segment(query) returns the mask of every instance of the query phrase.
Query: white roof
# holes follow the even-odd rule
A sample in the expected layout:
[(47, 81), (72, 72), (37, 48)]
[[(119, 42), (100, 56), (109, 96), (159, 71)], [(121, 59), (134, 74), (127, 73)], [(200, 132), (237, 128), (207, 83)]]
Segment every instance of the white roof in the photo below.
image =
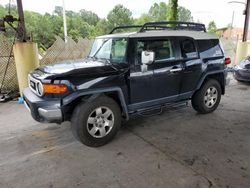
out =
[(156, 37), (189, 37), (197, 40), (210, 39), (218, 39), (218, 37), (209, 33), (198, 31), (179, 30), (159, 30), (155, 31), (151, 31), (139, 32), (121, 33), (117, 33), (101, 36), (96, 38), (115, 38), (126, 37), (131, 38)]

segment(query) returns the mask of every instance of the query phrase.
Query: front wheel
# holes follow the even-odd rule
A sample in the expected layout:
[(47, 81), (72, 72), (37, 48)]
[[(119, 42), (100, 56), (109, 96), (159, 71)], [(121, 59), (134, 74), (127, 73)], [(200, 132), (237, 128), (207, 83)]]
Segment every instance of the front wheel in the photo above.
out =
[(116, 102), (112, 99), (108, 97), (102, 96), (90, 102), (83, 102), (78, 105), (74, 111), (71, 121), (72, 127), (72, 131), (77, 140), (88, 146), (95, 147), (104, 145), (110, 141), (115, 136), (119, 129), (121, 124), (121, 113), (120, 108)]
[(206, 83), (193, 95), (192, 100), (192, 105), (195, 110), (199, 113), (204, 114), (210, 113), (217, 109), (218, 106), (220, 102), (221, 96), (221, 88), (220, 83), (216, 80), (211, 79), (211, 80), (206, 81)]

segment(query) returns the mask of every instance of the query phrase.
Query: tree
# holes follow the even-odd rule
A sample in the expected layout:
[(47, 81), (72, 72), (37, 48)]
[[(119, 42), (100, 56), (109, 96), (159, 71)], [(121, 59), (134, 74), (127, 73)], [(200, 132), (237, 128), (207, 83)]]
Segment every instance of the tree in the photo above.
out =
[(164, 3), (166, 2), (160, 2), (159, 4), (155, 3), (151, 7), (149, 10), (148, 14), (144, 14), (139, 18), (135, 20), (137, 24), (138, 23), (143, 23), (151, 21), (167, 21), (165, 20), (172, 21), (184, 21), (188, 22), (189, 21), (193, 21), (193, 18), (191, 14), (191, 11), (181, 6), (178, 7), (178, 3), (177, 6), (177, 18), (179, 19), (175, 19), (171, 18), (172, 10), (171, 10), (172, 8), (170, 7), (173, 7), (171, 3), (169, 4)]
[(149, 10), (149, 14), (148, 14), (151, 21), (166, 21), (167, 17), (168, 5), (164, 2), (160, 2), (159, 4), (155, 3), (154, 4)]
[(95, 26), (98, 22), (100, 19), (97, 14), (93, 13), (93, 12), (82, 9), (79, 13), (81, 18), (90, 25), (94, 25)]
[(63, 7), (59, 6), (55, 6), (54, 13), (55, 14), (58, 16), (62, 16), (63, 14)]
[[(128, 9), (122, 5), (116, 5), (108, 14), (106, 18), (100, 19), (95, 13), (83, 9), (78, 12), (70, 11), (66, 11), (67, 21), (68, 34), (74, 39), (78, 39), (80, 37), (84, 37), (93, 38), (98, 35), (106, 34), (111, 31), (114, 27), (122, 25), (134, 25), (132, 24), (141, 25), (146, 22), (155, 21), (164, 21), (168, 20), (177, 21), (175, 20), (184, 21), (192, 21), (193, 19), (190, 11), (183, 7), (178, 7), (178, 0), (170, 0), (170, 4), (166, 4), (165, 2), (155, 3), (151, 6), (148, 12), (141, 15), (141, 17), (134, 19), (132, 17), (132, 12)], [(34, 12), (28, 11), (24, 11), (25, 17), (25, 22), (28, 36), (32, 32), (33, 39), (38, 43), (39, 47), (47, 48), (51, 46), (55, 40), (55, 36), (64, 37), (63, 26), (63, 8), (60, 6), (56, 6), (52, 14), (45, 14), (45, 15)], [(8, 14), (9, 7), (8, 5), (4, 6), (0, 5), (0, 18), (7, 14)], [(6, 36), (13, 39), (15, 31), (6, 24), (7, 31)], [(17, 11), (15, 5), (10, 5), (11, 14), (17, 17)], [(176, 9), (177, 11), (177, 17), (176, 14)]]
[(179, 6), (178, 9), (178, 21), (188, 22), (192, 22), (193, 20), (193, 18), (190, 10), (186, 9), (185, 7)]
[(2, 18), (7, 14), (7, 10), (1, 5), (0, 6), (0, 18)]
[(144, 23), (152, 21), (152, 18), (149, 16), (150, 15), (145, 13), (143, 14), (138, 18), (134, 19), (134, 24), (137, 25), (143, 25)]
[(101, 35), (106, 34), (112, 30), (109, 28), (107, 19), (102, 19), (100, 20), (99, 20), (96, 26), (96, 33), (97, 35)]
[(168, 16), (168, 20), (171, 21), (177, 21), (178, 19), (178, 0), (170, 0), (170, 10)]
[(108, 29), (113, 29), (115, 27), (123, 25), (132, 25), (133, 21), (132, 16), (132, 12), (128, 9), (122, 5), (117, 5), (108, 13), (107, 18)]
[(216, 33), (217, 29), (216, 23), (214, 21), (210, 21), (208, 25), (208, 32), (211, 33)]

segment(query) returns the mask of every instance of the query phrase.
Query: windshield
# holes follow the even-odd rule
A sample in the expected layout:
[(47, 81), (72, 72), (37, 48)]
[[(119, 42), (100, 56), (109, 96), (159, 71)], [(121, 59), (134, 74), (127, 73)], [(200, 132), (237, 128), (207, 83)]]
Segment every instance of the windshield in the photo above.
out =
[(112, 62), (116, 63), (120, 63), (125, 61), (126, 50), (127, 46), (127, 39), (125, 38), (110, 38), (106, 39), (95, 39), (94, 44), (93, 42), (92, 48), (90, 52), (89, 57), (97, 58), (98, 59), (106, 59)]

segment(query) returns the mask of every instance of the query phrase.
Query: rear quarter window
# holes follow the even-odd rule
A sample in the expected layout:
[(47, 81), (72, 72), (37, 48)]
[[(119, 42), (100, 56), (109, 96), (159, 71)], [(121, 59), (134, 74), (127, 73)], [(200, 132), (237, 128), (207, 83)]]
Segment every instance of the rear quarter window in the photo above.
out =
[(183, 39), (185, 40), (181, 40), (180, 45), (181, 45), (181, 49), (182, 57), (185, 58), (194, 58), (198, 57), (198, 54), (193, 40), (189, 39)]
[(220, 46), (219, 40), (215, 40), (217, 39), (213, 40), (198, 40), (197, 43), (198, 41), (198, 46), (200, 54), (200, 57), (203, 58), (218, 57), (223, 56), (223, 52)]

